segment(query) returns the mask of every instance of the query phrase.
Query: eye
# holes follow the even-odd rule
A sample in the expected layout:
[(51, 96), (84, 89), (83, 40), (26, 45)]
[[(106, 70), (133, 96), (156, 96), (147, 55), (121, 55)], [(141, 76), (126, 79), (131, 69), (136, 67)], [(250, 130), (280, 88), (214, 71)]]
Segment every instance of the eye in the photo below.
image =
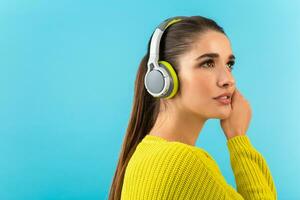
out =
[[(208, 59), (210, 60), (207, 60), (201, 63), (200, 66), (205, 68), (214, 67), (215, 65), (215, 64), (213, 59)], [(228, 65), (231, 71), (233, 70), (233, 66), (235, 63), (235, 61), (233, 60), (231, 61), (229, 61), (227, 65)]]
[(208, 67), (213, 67), (214, 65), (214, 61), (212, 59), (208, 59), (210, 60), (207, 60), (201, 63), (200, 66), (207, 68)]
[(229, 61), (228, 64), (229, 65), (231, 70), (235, 69), (234, 68), (233, 66), (235, 63), (235, 61)]

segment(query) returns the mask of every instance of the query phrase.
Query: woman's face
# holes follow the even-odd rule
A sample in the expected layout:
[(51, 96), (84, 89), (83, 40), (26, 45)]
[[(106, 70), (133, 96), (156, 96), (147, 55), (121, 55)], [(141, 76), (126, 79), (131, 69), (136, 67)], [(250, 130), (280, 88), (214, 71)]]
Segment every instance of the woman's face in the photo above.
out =
[[(215, 31), (208, 31), (195, 40), (195, 41), (190, 51), (186, 53), (179, 58), (179, 74), (178, 74), (181, 93), (177, 100), (179, 99), (180, 103), (186, 110), (191, 112), (202, 118), (208, 119), (213, 118), (225, 119), (231, 114), (231, 104), (225, 105), (222, 104), (216, 100), (214, 98), (226, 92), (233, 93), (235, 89), (235, 82), (231, 68), (234, 63), (234, 59), (230, 43), (226, 35)], [(206, 54), (212, 54), (210, 55), (205, 55)]]

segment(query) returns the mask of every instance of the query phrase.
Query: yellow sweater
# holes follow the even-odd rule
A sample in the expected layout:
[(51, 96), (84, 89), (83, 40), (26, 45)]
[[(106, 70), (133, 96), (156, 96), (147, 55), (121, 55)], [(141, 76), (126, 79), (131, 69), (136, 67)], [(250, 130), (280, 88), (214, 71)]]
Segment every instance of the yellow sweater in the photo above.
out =
[(122, 189), (121, 200), (162, 200), (169, 199), (174, 200), (185, 199), (189, 200), (202, 199), (210, 199), (214, 200), (223, 199), (277, 199), (276, 188), (269, 169), (265, 160), (261, 154), (253, 147), (247, 135), (236, 136), (226, 141), (230, 154), (230, 161), (234, 174), (237, 187), (237, 191), (229, 184), (225, 180), (216, 162), (207, 151), (201, 148), (183, 143), (174, 141), (168, 141), (160, 137), (151, 135), (146, 135), (138, 145), (127, 166), (124, 176), (124, 180)]

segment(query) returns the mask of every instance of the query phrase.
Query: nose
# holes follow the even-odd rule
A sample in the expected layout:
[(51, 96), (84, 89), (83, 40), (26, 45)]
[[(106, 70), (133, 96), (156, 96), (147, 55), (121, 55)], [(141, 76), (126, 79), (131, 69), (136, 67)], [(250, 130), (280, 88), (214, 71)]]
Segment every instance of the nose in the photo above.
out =
[(220, 76), (218, 82), (218, 86), (222, 88), (224, 88), (233, 87), (235, 83), (234, 77), (233, 76), (229, 69), (226, 66), (226, 69), (221, 71)]

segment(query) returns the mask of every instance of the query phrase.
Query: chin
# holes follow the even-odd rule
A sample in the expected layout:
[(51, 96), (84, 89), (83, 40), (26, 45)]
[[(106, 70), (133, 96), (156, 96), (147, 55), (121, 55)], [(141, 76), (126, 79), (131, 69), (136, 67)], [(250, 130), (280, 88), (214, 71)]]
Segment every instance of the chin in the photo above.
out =
[(221, 119), (220, 120), (226, 119), (231, 115), (224, 115), (217, 118)]
[(218, 113), (215, 113), (215, 117), (213, 118), (221, 119), (225, 119), (229, 117), (231, 113), (231, 108), (222, 108), (224, 109), (219, 109)]
[(223, 119), (225, 119), (229, 117), (231, 113), (231, 112), (229, 109), (228, 111), (224, 111), (220, 113), (218, 118)]

